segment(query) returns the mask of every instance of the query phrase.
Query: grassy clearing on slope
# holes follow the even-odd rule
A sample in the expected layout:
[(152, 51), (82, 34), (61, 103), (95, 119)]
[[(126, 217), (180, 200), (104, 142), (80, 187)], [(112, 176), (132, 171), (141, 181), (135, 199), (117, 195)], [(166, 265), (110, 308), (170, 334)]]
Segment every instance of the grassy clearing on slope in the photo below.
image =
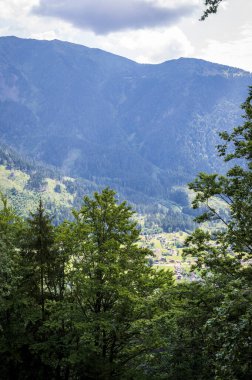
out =
[[(19, 170), (13, 169), (8, 169), (2, 165), (0, 167), (0, 191), (7, 196), (8, 201), (18, 214), (25, 217), (29, 216), (30, 212), (34, 212), (37, 207), (40, 197), (51, 215), (54, 215), (59, 210), (65, 210), (66, 216), (71, 213), (72, 206), (74, 199), (74, 195), (67, 192), (65, 185), (58, 180), (47, 178), (43, 179), (44, 185), (42, 190), (29, 189), (28, 183), (31, 176)], [(55, 191), (56, 185), (61, 190)]]

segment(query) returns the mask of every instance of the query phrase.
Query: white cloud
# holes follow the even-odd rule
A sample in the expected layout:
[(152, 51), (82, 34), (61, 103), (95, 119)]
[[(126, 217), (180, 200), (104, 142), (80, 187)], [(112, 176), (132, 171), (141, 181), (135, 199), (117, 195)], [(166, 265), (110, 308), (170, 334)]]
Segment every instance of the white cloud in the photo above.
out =
[(35, 16), (31, 16), (30, 12), (32, 8), (39, 3), (39, 0), (0, 0), (0, 36), (13, 35), (23, 38), (52, 39), (56, 38), (65, 40), (69, 40), (73, 42), (78, 40), (79, 31), (77, 30), (67, 23), (63, 21), (57, 21), (50, 19), (46, 19)]
[(32, 33), (30, 37), (33, 39), (42, 40), (52, 40), (57, 39), (57, 35), (55, 31), (53, 30), (49, 30), (49, 31), (38, 33)]
[(108, 38), (98, 38), (98, 43), (99, 47), (105, 50), (111, 51), (117, 54), (127, 56), (127, 57), (142, 63), (159, 63), (169, 59), (181, 57), (192, 56), (193, 54), (193, 47), (183, 32), (177, 27), (171, 27), (169, 28), (161, 28), (153, 30), (151, 29), (147, 30), (131, 31), (127, 33), (115, 33), (108, 36)]
[(38, 5), (39, 1), (40, 0), (0, 0), (0, 18), (3, 19), (7, 19), (15, 17), (17, 17), (17, 22), (26, 14), (29, 12), (32, 7)]
[(225, 41), (220, 41), (213, 39), (209, 39), (206, 44), (206, 47), (202, 50), (202, 54), (200, 54), (200, 57), (210, 61), (218, 62), (224, 64), (245, 69), (252, 72), (252, 25), (244, 25), (241, 29), (239, 34), (237, 32), (238, 38), (234, 40)]

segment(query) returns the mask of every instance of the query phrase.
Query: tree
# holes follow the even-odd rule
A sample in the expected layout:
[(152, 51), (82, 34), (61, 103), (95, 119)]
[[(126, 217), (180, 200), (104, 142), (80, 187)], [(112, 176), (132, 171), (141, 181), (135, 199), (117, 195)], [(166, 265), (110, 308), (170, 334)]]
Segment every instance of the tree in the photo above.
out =
[(2, 204), (2, 209), (0, 209), (0, 285), (0, 305), (3, 306), (4, 300), (10, 292), (9, 286), (11, 288), (16, 252), (15, 254), (17, 239), (17, 232), (20, 227), (20, 222), (13, 210), (7, 205), (7, 200), (0, 192), (0, 196)]
[(205, 6), (207, 7), (203, 14), (201, 18), (201, 21), (205, 20), (209, 15), (209, 14), (216, 13), (217, 13), (218, 8), (222, 0), (205, 0)]
[(41, 307), (41, 320), (45, 319), (45, 299), (52, 296), (54, 284), (54, 273), (56, 256), (53, 247), (54, 242), (53, 229), (50, 218), (45, 214), (45, 210), (41, 199), (40, 199), (38, 207), (35, 213), (32, 213), (30, 219), (28, 219), (28, 226), (25, 238), (22, 245), (21, 254), (22, 261), (21, 264), (23, 268), (23, 284), (26, 288), (28, 293), (32, 294), (37, 300)]
[[(220, 220), (226, 228), (224, 234), (218, 234), (219, 238), (225, 238), (225, 242), (229, 244), (236, 253), (239, 253), (239, 257), (250, 257), (252, 253), (252, 196), (251, 192), (252, 184), (252, 89), (250, 86), (248, 99), (242, 104), (242, 108), (245, 112), (244, 116), (245, 122), (242, 126), (235, 128), (231, 134), (224, 132), (220, 134), (225, 143), (218, 146), (219, 155), (223, 156), (225, 161), (235, 160), (235, 164), (232, 168), (228, 170), (226, 176), (215, 174), (200, 173), (198, 177), (193, 183), (189, 184), (189, 188), (196, 192), (196, 196), (193, 202), (193, 208), (197, 208), (204, 206), (206, 210), (200, 217), (195, 219), (200, 222), (210, 220)], [(222, 217), (220, 213), (211, 201), (216, 197), (223, 203), (223, 207), (227, 207), (229, 211), (229, 215), (226, 219)]]
[[(236, 128), (230, 134), (226, 132), (220, 133), (225, 144), (218, 146), (219, 154), (228, 162), (234, 160), (234, 166), (227, 171), (226, 175), (200, 173), (194, 182), (188, 185), (197, 193), (192, 207), (198, 208), (203, 205), (206, 210), (202, 215), (198, 217), (196, 221), (210, 221), (217, 220), (225, 225), (224, 231), (217, 231), (213, 234), (197, 229), (187, 240), (188, 247), (186, 252), (197, 258), (195, 267), (200, 271), (203, 283), (210, 283), (220, 297), (204, 327), (205, 335), (205, 343), (204, 350), (209, 356), (214, 373), (214, 379), (231, 380), (243, 380), (250, 379), (252, 374), (251, 357), (252, 353), (251, 342), (251, 312), (252, 270), (251, 264), (252, 246), (252, 114), (252, 87), (250, 87), (247, 100), (243, 103), (242, 108), (245, 112), (243, 117), (245, 121), (243, 125)], [(225, 218), (216, 207), (214, 198), (219, 198), (228, 211)]]
[(69, 279), (69, 285), (73, 296), (71, 318), (77, 337), (71, 356), (73, 361), (73, 354), (78, 378), (93, 379), (109, 379), (114, 376), (122, 376), (136, 364), (138, 357), (154, 349), (157, 343), (154, 336), (150, 337), (154, 315), (157, 311), (157, 298), (161, 291), (172, 284), (172, 277), (169, 272), (155, 271), (148, 265), (148, 258), (151, 252), (138, 246), (139, 232), (133, 219), (133, 213), (131, 209), (125, 202), (118, 204), (115, 198), (115, 193), (108, 188), (99, 193), (94, 193), (94, 199), (85, 196), (83, 205), (79, 212), (75, 212), (76, 221), (72, 226), (71, 239), (73, 252), (72, 269)]
[(75, 379), (148, 378), (152, 358), (156, 350), (163, 349), (164, 342), (159, 327), (166, 311), (163, 304), (163, 296), (173, 283), (172, 274), (168, 271), (156, 271), (149, 266), (151, 251), (139, 247), (139, 234), (132, 210), (125, 202), (118, 204), (113, 191), (105, 188), (101, 194), (95, 193), (93, 198), (85, 197), (83, 205), (79, 212), (75, 211), (75, 222), (66, 222), (55, 228), (46, 214), (41, 200), (37, 210), (26, 223), (22, 223), (19, 228), (14, 216), (4, 200), (4, 209), (0, 213), (0, 234), (3, 239), (0, 243), (1, 278), (0, 297), (0, 327), (1, 331), (0, 344), (1, 374), (7, 379), (33, 379), (35, 367), (37, 379)]
[(2, 378), (14, 378), (16, 366), (19, 356), (20, 340), (22, 339), (24, 330), (20, 329), (20, 309), (22, 309), (22, 302), (17, 294), (18, 285), (17, 262), (17, 250), (20, 234), (23, 228), (23, 225), (20, 219), (15, 214), (13, 210), (8, 206), (7, 199), (0, 193), (2, 203), (2, 207), (0, 210), (0, 370)]

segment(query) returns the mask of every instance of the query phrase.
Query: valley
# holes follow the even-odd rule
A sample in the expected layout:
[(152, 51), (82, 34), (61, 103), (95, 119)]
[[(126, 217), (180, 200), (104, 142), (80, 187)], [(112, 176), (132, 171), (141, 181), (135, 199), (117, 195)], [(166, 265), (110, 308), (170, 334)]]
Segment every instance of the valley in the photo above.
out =
[[(54, 224), (58, 224), (65, 219), (73, 220), (72, 211), (74, 205), (81, 205), (81, 195), (76, 193), (79, 191), (74, 178), (66, 177), (56, 178), (43, 178), (30, 186), (32, 176), (18, 169), (14, 169), (9, 166), (0, 165), (0, 192), (7, 197), (8, 204), (12, 206), (16, 213), (21, 216), (27, 218), (36, 211), (41, 198), (44, 205)], [(144, 228), (144, 222), (146, 215), (137, 214), (136, 219), (143, 228), (143, 232), (139, 245), (150, 249), (154, 252), (154, 257), (150, 259), (150, 264), (156, 267), (160, 267), (168, 269), (174, 269), (175, 277), (179, 279), (187, 277), (186, 271), (189, 267), (190, 262), (184, 261), (182, 257), (182, 249), (184, 240), (187, 234), (183, 232), (164, 233), (160, 227), (153, 225), (152, 229), (148, 229)], [(96, 190), (82, 186), (82, 195), (92, 195), (92, 191)], [(149, 216), (150, 221), (152, 216)]]

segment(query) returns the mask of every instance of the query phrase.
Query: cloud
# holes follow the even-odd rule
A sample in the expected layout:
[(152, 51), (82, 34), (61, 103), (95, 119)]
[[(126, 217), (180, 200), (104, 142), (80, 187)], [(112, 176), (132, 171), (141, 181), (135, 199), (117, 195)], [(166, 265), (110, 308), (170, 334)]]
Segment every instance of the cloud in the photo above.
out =
[(40, 0), (39, 5), (34, 7), (32, 12), (37, 15), (51, 17), (55, 17), (69, 22), (74, 26), (78, 28), (91, 30), (96, 34), (108, 34), (112, 32), (128, 29), (137, 29), (150, 28), (164, 26), (168, 26), (173, 24), (183, 17), (191, 14), (196, 8), (197, 1), (180, 0), (179, 5), (177, 1), (173, 0), (73, 0)]
[(31, 9), (32, 9), (39, 4), (39, 0), (0, 0), (0, 36), (5, 36), (14, 35), (23, 38), (50, 39), (54, 39), (56, 38), (66, 40), (70, 40), (73, 42), (77, 40), (81, 32), (77, 29), (72, 27), (70, 24), (63, 21), (59, 21), (55, 22), (55, 19), (46, 19), (46, 24), (44, 19), (31, 14)]
[(234, 40), (225, 41), (221, 41), (210, 39), (207, 41), (206, 46), (202, 51), (202, 53), (198, 56), (207, 60), (222, 63), (231, 66), (242, 68), (251, 72), (252, 72), (252, 28), (251, 23), (247, 25), (243, 25), (238, 34), (237, 32), (238, 38)]
[(159, 63), (169, 59), (177, 58), (182, 56), (186, 57), (194, 55), (194, 49), (184, 33), (176, 25), (169, 28), (163, 28), (139, 30), (133, 30), (126, 33), (122, 32), (113, 33), (107, 38), (104, 36), (97, 36), (96, 41), (96, 46), (99, 46), (101, 49), (109, 51), (119, 55), (125, 56), (140, 63)]

